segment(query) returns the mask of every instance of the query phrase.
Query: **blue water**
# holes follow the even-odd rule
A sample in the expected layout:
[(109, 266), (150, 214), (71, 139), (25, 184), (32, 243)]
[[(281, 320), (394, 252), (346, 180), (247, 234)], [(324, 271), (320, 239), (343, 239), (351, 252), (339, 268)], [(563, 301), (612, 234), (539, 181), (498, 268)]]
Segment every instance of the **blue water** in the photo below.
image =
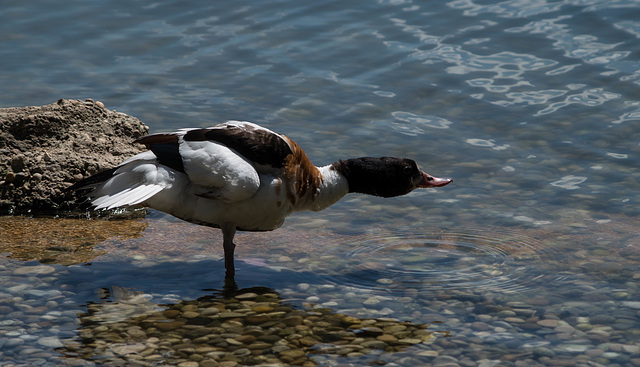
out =
[[(575, 281), (598, 288), (623, 289), (627, 301), (640, 300), (640, 292), (632, 266), (640, 244), (634, 229), (638, 222), (640, 194), (640, 2), (627, 0), (402, 1), (187, 1), (137, 2), (112, 0), (99, 2), (4, 1), (0, 20), (0, 107), (49, 104), (61, 98), (102, 100), (106, 107), (138, 117), (154, 132), (209, 125), (229, 119), (247, 120), (264, 125), (296, 140), (318, 166), (346, 157), (386, 155), (412, 157), (430, 174), (455, 178), (448, 187), (390, 200), (352, 196), (321, 213), (301, 214), (287, 221), (292, 230), (334, 233), (365, 239), (330, 244), (329, 255), (339, 257), (341, 247), (351, 262), (378, 261), (376, 257), (362, 258), (368, 251), (352, 249), (382, 237), (395, 238), (388, 251), (416, 251), (429, 258), (448, 249), (430, 233), (449, 233), (456, 251), (442, 254), (441, 260), (424, 262), (437, 269), (477, 269), (456, 259), (483, 243), (459, 239), (484, 233), (497, 243), (506, 244), (502, 230), (535, 238), (533, 256), (512, 260), (521, 250), (509, 248), (486, 261), (483, 248), (476, 255), (487, 268), (478, 270), (503, 281), (484, 281), (492, 292), (503, 283), (506, 289), (527, 289), (535, 279), (535, 293), (570, 300)], [(339, 284), (379, 288), (376, 277), (384, 275), (375, 267), (343, 279), (340, 265), (301, 268)], [(405, 269), (398, 277), (401, 284), (413, 273), (422, 274), (412, 261), (395, 263), (391, 254), (385, 269)], [(630, 272), (628, 282), (612, 275), (622, 270)], [(436, 280), (438, 287), (447, 288), (447, 277)], [(568, 281), (545, 288), (548, 280)], [(326, 256), (324, 249), (313, 256)], [(149, 282), (140, 278), (142, 289)]]

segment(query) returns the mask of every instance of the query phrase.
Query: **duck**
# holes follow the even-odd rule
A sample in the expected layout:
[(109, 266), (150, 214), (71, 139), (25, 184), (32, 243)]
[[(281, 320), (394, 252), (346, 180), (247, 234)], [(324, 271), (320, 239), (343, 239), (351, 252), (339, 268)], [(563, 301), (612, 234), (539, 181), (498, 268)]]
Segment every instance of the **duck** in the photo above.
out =
[(84, 190), (84, 196), (96, 210), (109, 210), (121, 207), (149, 207), (193, 223), (218, 228), (222, 231), (226, 279), (235, 277), (234, 255), (236, 231), (271, 231), (283, 225), (285, 218), (294, 212), (305, 211), (320, 211), (330, 206), (349, 193), (358, 193), (387, 198), (405, 195), (416, 189), (441, 187), (453, 182), (451, 178), (438, 178), (422, 171), (413, 159), (392, 157), (365, 157), (340, 160), (325, 166), (318, 167), (313, 164), (300, 146), (288, 137), (248, 121), (229, 121), (206, 128), (185, 128), (171, 133), (156, 133), (144, 136), (134, 141), (146, 146), (148, 150), (125, 160), (117, 166), (83, 179), (69, 187), (70, 190)]

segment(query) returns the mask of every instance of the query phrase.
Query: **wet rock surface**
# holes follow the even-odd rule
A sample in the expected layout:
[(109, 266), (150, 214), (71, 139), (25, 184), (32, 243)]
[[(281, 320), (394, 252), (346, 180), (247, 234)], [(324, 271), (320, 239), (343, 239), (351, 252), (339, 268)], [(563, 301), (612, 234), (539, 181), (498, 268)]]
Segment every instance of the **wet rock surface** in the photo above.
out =
[(135, 219), (109, 220), (104, 219), (84, 220), (69, 218), (36, 218), (21, 216), (0, 216), (0, 253), (5, 254), (8, 258), (26, 261), (38, 260), (40, 263), (69, 265), (85, 263), (89, 262), (95, 258), (107, 252), (103, 250), (97, 250), (93, 247), (111, 238), (123, 239), (140, 237), (147, 226), (145, 222)]
[(65, 188), (85, 177), (116, 165), (126, 158), (142, 151), (142, 147), (131, 144), (135, 139), (148, 133), (149, 128), (136, 118), (114, 111), (109, 110), (100, 102), (89, 99), (85, 101), (61, 99), (55, 103), (42, 106), (0, 108), (0, 214), (50, 214), (71, 210), (76, 202), (74, 194), (62, 192)]

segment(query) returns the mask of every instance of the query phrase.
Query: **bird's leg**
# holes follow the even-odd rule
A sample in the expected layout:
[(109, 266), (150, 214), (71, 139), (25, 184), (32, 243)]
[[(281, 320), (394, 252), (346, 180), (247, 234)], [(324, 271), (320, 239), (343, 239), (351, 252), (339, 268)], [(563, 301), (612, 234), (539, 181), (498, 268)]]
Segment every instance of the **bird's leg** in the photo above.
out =
[(225, 277), (223, 289), (222, 291), (223, 297), (228, 298), (232, 298), (237, 294), (238, 290), (237, 283), (236, 283), (234, 278), (232, 277)]
[(227, 224), (229, 225), (222, 226), (224, 255), (225, 260), (226, 278), (229, 279), (233, 279), (235, 275), (234, 256), (235, 243), (234, 245), (233, 240), (236, 230), (235, 225)]
[(222, 245), (224, 246), (225, 266), (226, 274), (226, 278), (230, 278), (233, 279), (235, 275), (234, 254), (235, 244), (231, 242), (226, 242)]

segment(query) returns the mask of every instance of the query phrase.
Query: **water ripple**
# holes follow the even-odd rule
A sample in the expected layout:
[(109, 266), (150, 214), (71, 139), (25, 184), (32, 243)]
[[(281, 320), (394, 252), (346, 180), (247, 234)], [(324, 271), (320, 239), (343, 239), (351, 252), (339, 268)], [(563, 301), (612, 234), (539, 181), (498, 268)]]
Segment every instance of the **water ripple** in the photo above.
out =
[(552, 103), (547, 107), (537, 112), (534, 116), (546, 115), (555, 112), (560, 109), (571, 105), (578, 104), (591, 107), (600, 105), (608, 101), (615, 99), (620, 98), (620, 94), (605, 91), (601, 88), (594, 88), (575, 94), (569, 95), (562, 101)]
[(459, 45), (442, 44), (428, 51), (422, 51), (414, 53), (413, 57), (426, 63), (430, 63), (441, 61), (456, 64), (447, 68), (446, 71), (451, 74), (460, 75), (476, 72), (492, 72), (496, 74), (494, 78), (503, 78), (520, 80), (524, 72), (553, 66), (557, 65), (557, 61), (540, 58), (530, 54), (515, 53), (510, 51), (505, 51), (489, 55), (478, 55), (462, 49)]
[(546, 104), (550, 100), (562, 96), (568, 92), (564, 90), (551, 89), (549, 90), (529, 91), (525, 92), (517, 92), (507, 93), (506, 97), (512, 100), (508, 101), (497, 101), (493, 103), (502, 106), (507, 106), (517, 104), (524, 104), (531, 105)]
[(322, 257), (322, 261), (327, 264), (325, 277), (331, 282), (347, 286), (385, 292), (404, 292), (408, 290), (427, 291), (449, 289), (480, 289), (488, 291), (513, 292), (525, 289), (542, 280), (548, 282), (555, 272), (548, 271), (549, 260), (556, 256), (558, 251), (534, 239), (514, 233), (495, 231), (465, 231), (454, 232), (406, 234), (400, 233), (357, 237), (347, 242), (332, 244)]
[[(574, 28), (569, 25), (574, 17), (568, 15), (564, 15), (551, 19), (546, 19), (534, 21), (524, 26), (507, 29), (506, 32), (519, 33), (542, 34), (554, 42), (553, 47), (564, 52), (565, 57), (576, 59), (581, 59), (585, 64), (602, 65), (616, 73), (622, 73), (620, 79), (624, 80), (630, 76), (637, 77), (638, 61), (627, 59), (633, 52), (624, 50), (612, 50), (621, 46), (622, 42), (605, 43), (599, 41), (599, 37), (592, 35), (576, 34)], [(638, 23), (634, 22), (619, 22), (613, 26), (637, 37)]]
[(581, 184), (587, 180), (587, 177), (582, 176), (566, 175), (559, 180), (549, 183), (554, 186), (570, 190), (575, 190), (580, 188), (579, 184)]
[(514, 18), (527, 17), (539, 14), (547, 13), (559, 10), (564, 5), (562, 2), (554, 3), (549, 3), (545, 1), (521, 1), (517, 0), (511, 1), (503, 1), (493, 5), (479, 4), (471, 0), (456, 0), (448, 3), (448, 6), (457, 9), (464, 9), (464, 15), (469, 16), (475, 16), (486, 13), (494, 13), (503, 17)]
[(435, 116), (423, 115), (417, 115), (409, 112), (401, 111), (395, 111), (390, 114), (396, 119), (410, 125), (414, 127), (416, 131), (424, 132), (420, 127), (426, 127), (440, 129), (448, 129), (452, 122), (443, 118)]

